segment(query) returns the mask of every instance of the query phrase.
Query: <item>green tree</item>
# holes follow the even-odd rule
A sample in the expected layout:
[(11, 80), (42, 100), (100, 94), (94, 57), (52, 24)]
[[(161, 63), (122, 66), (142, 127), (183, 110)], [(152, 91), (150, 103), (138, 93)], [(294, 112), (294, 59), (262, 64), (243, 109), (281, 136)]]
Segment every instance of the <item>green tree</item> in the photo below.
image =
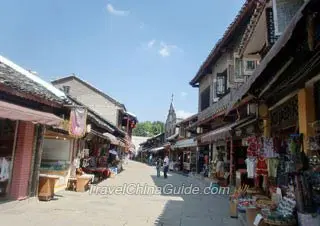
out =
[(137, 124), (135, 129), (133, 130), (133, 134), (134, 136), (138, 136), (151, 137), (163, 132), (164, 132), (164, 123), (160, 121), (156, 121), (152, 122), (150, 121), (146, 121)]

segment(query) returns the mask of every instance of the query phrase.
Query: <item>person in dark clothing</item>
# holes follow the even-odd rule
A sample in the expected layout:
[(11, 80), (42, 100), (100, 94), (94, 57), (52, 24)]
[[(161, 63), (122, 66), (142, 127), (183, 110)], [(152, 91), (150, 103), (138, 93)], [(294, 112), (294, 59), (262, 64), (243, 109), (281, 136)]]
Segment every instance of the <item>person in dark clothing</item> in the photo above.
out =
[(161, 163), (162, 162), (160, 158), (158, 158), (156, 162), (157, 176), (158, 177), (160, 177), (160, 173)]

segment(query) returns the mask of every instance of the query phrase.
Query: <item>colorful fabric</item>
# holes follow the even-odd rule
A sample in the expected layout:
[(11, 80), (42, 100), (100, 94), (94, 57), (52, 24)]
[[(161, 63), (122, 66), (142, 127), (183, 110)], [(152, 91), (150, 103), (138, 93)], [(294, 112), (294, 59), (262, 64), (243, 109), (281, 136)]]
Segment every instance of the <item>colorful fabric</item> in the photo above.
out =
[(9, 165), (10, 165), (9, 161), (8, 161), (4, 158), (3, 157), (0, 161), (0, 181), (4, 181), (9, 179)]
[(81, 138), (85, 135), (86, 131), (86, 130), (87, 110), (84, 108), (73, 108), (70, 113), (70, 121), (69, 134), (77, 138)]
[(261, 144), (258, 138), (254, 136), (250, 137), (247, 140), (248, 143), (247, 156), (258, 156), (261, 148)]
[(271, 158), (278, 157), (278, 153), (276, 152), (275, 151), (273, 140), (273, 138), (269, 138), (265, 137), (263, 139), (263, 148), (261, 149), (263, 149), (262, 153), (263, 151), (263, 156), (267, 158)]
[(268, 176), (271, 177), (276, 178), (277, 176), (277, 171), (279, 163), (279, 159), (275, 158), (272, 158), (268, 159)]
[(256, 173), (258, 175), (267, 175), (268, 173), (268, 168), (267, 163), (265, 158), (261, 157), (258, 158)]
[(257, 159), (255, 158), (247, 158), (245, 161), (245, 162), (247, 166), (247, 177), (250, 178), (255, 178), (255, 174), (256, 170)]

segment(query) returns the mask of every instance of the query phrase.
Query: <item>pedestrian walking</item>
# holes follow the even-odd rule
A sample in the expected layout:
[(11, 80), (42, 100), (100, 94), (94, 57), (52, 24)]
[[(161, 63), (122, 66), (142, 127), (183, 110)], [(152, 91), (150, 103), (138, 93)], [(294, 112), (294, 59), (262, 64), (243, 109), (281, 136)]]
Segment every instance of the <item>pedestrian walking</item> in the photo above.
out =
[(152, 154), (150, 154), (149, 159), (149, 165), (152, 166)]
[(166, 155), (164, 159), (163, 168), (164, 166), (164, 178), (167, 178), (167, 175), (169, 167), (169, 159), (167, 155)]
[(157, 176), (158, 177), (160, 177), (161, 161), (162, 162), (160, 157), (159, 157), (156, 162)]

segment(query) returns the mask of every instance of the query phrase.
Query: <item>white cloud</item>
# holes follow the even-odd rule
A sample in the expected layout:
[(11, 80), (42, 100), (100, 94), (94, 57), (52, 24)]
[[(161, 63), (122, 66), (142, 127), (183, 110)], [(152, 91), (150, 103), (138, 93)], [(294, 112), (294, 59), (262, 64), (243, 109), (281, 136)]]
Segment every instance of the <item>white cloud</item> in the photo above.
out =
[(129, 11), (120, 10), (116, 10), (111, 4), (107, 4), (107, 9), (109, 13), (117, 16), (127, 16), (129, 13)]
[(161, 46), (159, 50), (159, 54), (163, 57), (167, 57), (170, 56), (173, 50), (177, 49), (179, 48), (175, 45), (167, 45), (166, 43), (162, 42), (161, 41), (160, 46)]
[(154, 45), (156, 41), (157, 40), (152, 39), (154, 40), (150, 40), (148, 43), (148, 48), (152, 48)]
[(189, 93), (183, 92), (180, 93), (181, 98), (185, 98), (188, 94)]
[(180, 110), (176, 111), (177, 118), (181, 118), (184, 119), (189, 117), (193, 115), (193, 113), (187, 112), (183, 110)]

